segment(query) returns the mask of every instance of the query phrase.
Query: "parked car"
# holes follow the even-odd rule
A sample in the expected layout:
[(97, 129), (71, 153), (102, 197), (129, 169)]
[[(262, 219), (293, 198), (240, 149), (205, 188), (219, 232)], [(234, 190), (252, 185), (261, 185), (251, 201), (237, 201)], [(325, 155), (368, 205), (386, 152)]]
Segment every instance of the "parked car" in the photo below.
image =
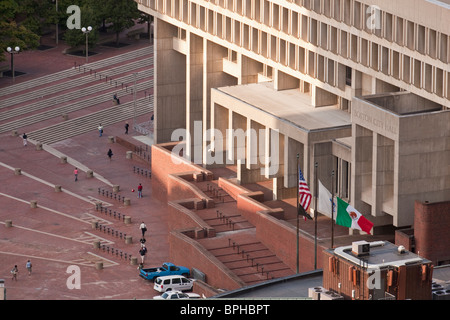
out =
[(190, 275), (190, 269), (182, 266), (177, 266), (172, 263), (166, 262), (160, 267), (148, 268), (144, 268), (140, 269), (140, 271), (139, 275), (145, 279), (153, 281), (155, 281), (157, 277), (163, 276), (174, 275), (182, 275), (186, 277)]
[(185, 299), (199, 299), (202, 297), (198, 294), (192, 293), (187, 293), (179, 291), (173, 290), (174, 291), (169, 291), (165, 292), (161, 295), (153, 297), (153, 299), (158, 300), (166, 300)]
[(193, 290), (192, 289), (194, 280), (193, 279), (189, 279), (183, 276), (173, 275), (171, 276), (164, 276), (156, 278), (154, 282), (154, 289), (159, 292), (164, 292), (172, 290), (183, 291)]

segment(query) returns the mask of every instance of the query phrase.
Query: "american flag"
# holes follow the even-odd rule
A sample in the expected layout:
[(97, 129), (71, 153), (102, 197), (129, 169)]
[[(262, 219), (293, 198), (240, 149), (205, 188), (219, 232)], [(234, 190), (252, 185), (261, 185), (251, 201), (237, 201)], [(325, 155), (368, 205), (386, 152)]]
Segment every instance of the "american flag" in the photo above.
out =
[(307, 211), (310, 205), (312, 197), (311, 193), (305, 180), (302, 173), (301, 169), (299, 169), (299, 189), (298, 187), (299, 193), (299, 204), (304, 208), (305, 212)]

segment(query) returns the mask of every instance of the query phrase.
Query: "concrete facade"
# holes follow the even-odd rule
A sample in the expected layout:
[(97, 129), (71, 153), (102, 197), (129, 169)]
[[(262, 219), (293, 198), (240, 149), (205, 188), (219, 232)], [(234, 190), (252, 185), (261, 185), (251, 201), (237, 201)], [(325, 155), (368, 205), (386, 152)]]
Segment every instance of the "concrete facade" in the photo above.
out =
[[(247, 182), (273, 179), (273, 199), (295, 196), (298, 164), (314, 194), (316, 178), (320, 179), (328, 189), (347, 200), (375, 224), (375, 228), (387, 226), (402, 227), (414, 224), (414, 200), (438, 202), (449, 200), (450, 188), (450, 126), (450, 26), (450, 10), (448, 4), (438, 1), (298, 0), (294, 1), (256, 0), (137, 0), (139, 10), (154, 16), (155, 60), (155, 143), (162, 143), (182, 139), (186, 141), (184, 156), (195, 163), (207, 167), (222, 165), (237, 166), (238, 181)], [(315, 175), (315, 162), (319, 168)]]

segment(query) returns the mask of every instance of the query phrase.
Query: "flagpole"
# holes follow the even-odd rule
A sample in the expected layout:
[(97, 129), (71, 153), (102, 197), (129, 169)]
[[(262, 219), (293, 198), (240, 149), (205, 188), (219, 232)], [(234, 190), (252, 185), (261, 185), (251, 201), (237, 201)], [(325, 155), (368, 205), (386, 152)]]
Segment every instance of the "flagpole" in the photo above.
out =
[(334, 246), (334, 209), (333, 211), (334, 203), (334, 170), (332, 170), (331, 177), (331, 195), (332, 199), (331, 214), (332, 233), (331, 238), (331, 248), (335, 247)]
[(297, 273), (299, 273), (299, 155), (297, 152), (297, 221), (296, 219), (297, 227), (296, 242), (297, 260), (296, 258)]
[(317, 267), (317, 228), (318, 208), (318, 202), (317, 204), (318, 198), (318, 178), (317, 174), (318, 162), (315, 162), (315, 174), (314, 172), (315, 178), (315, 218), (314, 216), (315, 224), (315, 230), (314, 249), (314, 268), (316, 271)]

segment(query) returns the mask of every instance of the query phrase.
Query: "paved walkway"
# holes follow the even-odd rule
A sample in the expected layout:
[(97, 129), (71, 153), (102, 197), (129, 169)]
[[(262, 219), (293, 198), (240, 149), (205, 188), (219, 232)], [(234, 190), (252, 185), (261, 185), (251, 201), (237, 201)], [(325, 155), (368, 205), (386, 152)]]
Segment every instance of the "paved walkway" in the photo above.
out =
[[(43, 150), (37, 150), (30, 141), (26, 147), (22, 145), (22, 138), (7, 132), (1, 134), (0, 165), (0, 278), (5, 280), (7, 300), (34, 299), (38, 300), (81, 299), (150, 299), (158, 293), (152, 289), (153, 284), (139, 277), (137, 266), (130, 263), (130, 255), (139, 259), (140, 235), (139, 224), (143, 221), (147, 224), (146, 243), (149, 250), (144, 266), (157, 266), (168, 260), (167, 224), (165, 214), (165, 204), (153, 199), (150, 179), (133, 173), (133, 166), (144, 167), (149, 165), (141, 161), (126, 159), (127, 149), (108, 140), (108, 136), (124, 136), (124, 122), (122, 121), (105, 127), (105, 134), (101, 138), (95, 130), (46, 146)], [(16, 56), (16, 70), (27, 73), (16, 78), (16, 83), (22, 82), (73, 67), (75, 63), (84, 64), (84, 58), (61, 54), (66, 47), (61, 41), (59, 47), (43, 51), (26, 52)], [(130, 45), (119, 48), (102, 46), (92, 49), (99, 54), (89, 58), (92, 62), (149, 45), (148, 39), (134, 40), (123, 38)], [(117, 200), (104, 197), (98, 189), (112, 191), (112, 185), (120, 185), (120, 190), (117, 194), (131, 199), (131, 205), (127, 206)], [(80, 273), (80, 289), (74, 288), (75, 281), (72, 266), (78, 266)], [(139, 199), (131, 190), (136, 188), (140, 182), (143, 186), (143, 198)], [(17, 281), (11, 279), (10, 271), (15, 264), (19, 270)], [(13, 83), (11, 78), (0, 78), (0, 87), (6, 87)], [(123, 220), (118, 218), (119, 214), (131, 216), (131, 224), (125, 224)], [(94, 204), (100, 200), (108, 211), (100, 212)], [(29, 258), (33, 264), (32, 272), (29, 276), (25, 266)], [(50, 125), (52, 119), (33, 125), (40, 128)], [(106, 227), (102, 230), (91, 227), (93, 220)], [(133, 242), (127, 245), (124, 239), (125, 234), (132, 236)], [(73, 171), (76, 166), (81, 170), (75, 182)], [(95, 176), (90, 178), (85, 174), (88, 169), (93, 170)], [(106, 155), (109, 148), (114, 152), (110, 161)], [(69, 163), (61, 163), (61, 155), (67, 156)], [(142, 141), (141, 137), (130, 129), (129, 137), (134, 135)], [(103, 261), (103, 269), (97, 269), (95, 264)], [(94, 248), (95, 241), (100, 241), (101, 248)], [(147, 121), (146, 117), (139, 117), (137, 121)], [(12, 220), (12, 228), (6, 225), (8, 220)], [(31, 205), (34, 200), (38, 204), (35, 209)], [(21, 174), (16, 174), (16, 168), (21, 168)], [(61, 186), (61, 193), (57, 190), (56, 186)], [(44, 38), (44, 43), (52, 41)]]

